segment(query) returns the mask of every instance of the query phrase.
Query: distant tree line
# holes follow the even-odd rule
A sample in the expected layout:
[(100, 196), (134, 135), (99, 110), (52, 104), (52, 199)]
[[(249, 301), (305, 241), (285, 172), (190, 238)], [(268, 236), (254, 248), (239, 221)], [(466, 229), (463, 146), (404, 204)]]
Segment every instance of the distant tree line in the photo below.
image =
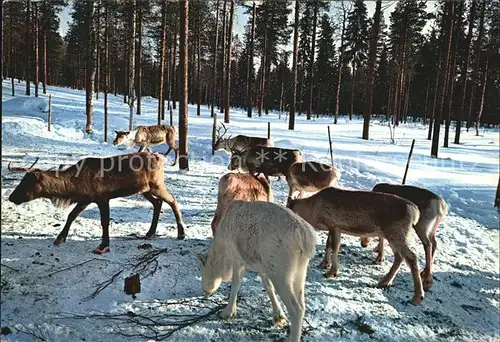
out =
[[(419, 120), (429, 125), (429, 138), (434, 140), (432, 155), (437, 156), (438, 144), (460, 143), (460, 129), (479, 129), (481, 123), (498, 125), (500, 120), (500, 6), (498, 1), (438, 1), (434, 12), (428, 14), (424, 0), (397, 1), (386, 26), (383, 14), (392, 1), (377, 1), (375, 14), (369, 18), (365, 1), (326, 1), (320, 0), (278, 1), (268, 0), (258, 1), (224, 0), (198, 1), (135, 0), (72, 0), (71, 22), (66, 37), (60, 37), (58, 13), (69, 4), (63, 0), (28, 1), (4, 2), (3, 77), (27, 81), (26, 94), (38, 96), (38, 84), (45, 94), (47, 84), (60, 85), (87, 90), (87, 131), (92, 132), (93, 105), (101, 92), (119, 94), (130, 107), (131, 126), (135, 115), (141, 115), (141, 100), (145, 95), (158, 99), (158, 123), (163, 122), (166, 111), (176, 110), (185, 90), (188, 102), (198, 106), (198, 116), (202, 105), (210, 105), (212, 115), (217, 111), (224, 114), (224, 121), (229, 123), (231, 106), (246, 109), (248, 116), (266, 114), (272, 111), (290, 112), (289, 128), (294, 129), (295, 116), (304, 114), (309, 118), (328, 115), (337, 123), (339, 114), (363, 115), (365, 122), (362, 138), (369, 139), (369, 121), (374, 114), (383, 115), (395, 126), (402, 122)], [(246, 11), (248, 18), (243, 34), (235, 34), (236, 16), (239, 11)], [(35, 94), (30, 94), (29, 84), (35, 82)], [(440, 124), (445, 123), (444, 137), (440, 135)], [(182, 35), (185, 21), (188, 26), (188, 34)], [(181, 54), (186, 51), (186, 66)], [(456, 130), (450, 137), (450, 127)], [(187, 116), (184, 125), (187, 133)]]

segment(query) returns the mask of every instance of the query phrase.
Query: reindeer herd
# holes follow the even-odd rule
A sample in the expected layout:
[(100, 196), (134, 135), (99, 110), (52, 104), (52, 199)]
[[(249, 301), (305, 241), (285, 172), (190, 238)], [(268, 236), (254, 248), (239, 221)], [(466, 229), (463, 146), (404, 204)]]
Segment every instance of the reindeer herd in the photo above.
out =
[[(229, 303), (221, 313), (221, 318), (235, 317), (237, 295), (246, 267), (258, 272), (271, 301), (274, 325), (282, 326), (286, 320), (276, 296), (276, 291), (286, 307), (291, 322), (289, 341), (299, 341), (305, 309), (305, 282), (309, 261), (315, 255), (316, 237), (315, 230), (328, 232), (326, 248), (320, 267), (328, 270), (324, 277), (336, 277), (338, 273), (338, 256), (342, 234), (361, 237), (361, 244), (366, 247), (370, 237), (379, 237), (377, 263), (384, 261), (384, 240), (387, 240), (394, 254), (393, 266), (378, 285), (382, 287), (391, 285), (404, 259), (410, 268), (414, 285), (413, 304), (419, 304), (432, 285), (432, 269), (436, 248), (436, 231), (446, 215), (448, 207), (443, 198), (426, 189), (401, 185), (378, 184), (370, 191), (343, 190), (336, 187), (341, 174), (336, 167), (312, 161), (304, 161), (302, 151), (277, 147), (268, 139), (241, 135), (224, 138), (227, 128), (223, 127), (224, 133), (219, 133), (213, 148), (217, 150), (223, 149), (231, 153), (229, 172), (219, 179), (217, 206), (211, 225), (214, 239), (206, 254), (197, 255), (202, 267), (202, 288), (206, 295), (216, 292), (222, 281), (232, 281)], [(177, 239), (185, 239), (184, 224), (178, 203), (165, 187), (164, 156), (150, 151), (149, 146), (166, 143), (175, 153), (174, 166), (179, 152), (175, 140), (176, 129), (171, 126), (141, 126), (130, 132), (118, 132), (113, 145), (141, 146), (139, 152), (104, 158), (86, 158), (65, 169), (60, 168), (47, 170), (14, 167), (8, 166), (10, 171), (27, 173), (8, 198), (17, 205), (39, 198), (49, 198), (54, 205), (66, 207), (76, 203), (54, 244), (58, 245), (65, 242), (72, 222), (91, 203), (96, 203), (100, 211), (103, 239), (94, 252), (100, 254), (109, 252), (109, 200), (140, 193), (154, 205), (153, 220), (145, 238), (152, 238), (155, 234), (163, 201), (171, 207), (177, 222)], [(290, 188), (286, 207), (275, 204), (269, 176), (285, 177)], [(416, 232), (425, 250), (425, 269), (420, 273), (417, 258), (409, 245), (408, 236), (413, 228)]]

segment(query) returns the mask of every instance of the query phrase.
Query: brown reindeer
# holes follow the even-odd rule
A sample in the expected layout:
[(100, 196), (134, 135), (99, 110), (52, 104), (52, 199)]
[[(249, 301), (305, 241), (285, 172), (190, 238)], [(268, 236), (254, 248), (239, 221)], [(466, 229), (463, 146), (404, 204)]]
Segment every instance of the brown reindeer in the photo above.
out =
[(338, 254), (340, 246), (341, 233), (362, 237), (369, 236), (377, 236), (387, 239), (395, 255), (394, 262), (389, 272), (379, 283), (379, 288), (391, 285), (404, 259), (410, 267), (414, 284), (414, 295), (412, 300), (414, 304), (419, 304), (423, 298), (424, 294), (416, 256), (409, 247), (407, 238), (412, 226), (418, 222), (420, 214), (417, 206), (409, 201), (394, 195), (363, 191), (351, 191), (334, 188), (326, 188), (312, 196), (304, 199), (288, 200), (287, 206), (297, 213), (317, 229), (330, 232), (331, 242), (327, 247), (325, 254), (325, 259), (321, 266), (326, 269), (328, 260), (333, 252), (333, 261), (330, 269), (324, 277), (336, 277), (338, 270)]
[(211, 225), (213, 235), (215, 236), (217, 224), (219, 223), (232, 201), (236, 200), (255, 201), (266, 201), (273, 202), (273, 195), (271, 187), (267, 179), (261, 174), (255, 175), (247, 173), (228, 173), (220, 178), (219, 183), (217, 207)]
[[(429, 290), (432, 286), (432, 267), (434, 262), (436, 249), (437, 249), (436, 234), (437, 230), (447, 214), (448, 206), (442, 197), (426, 189), (413, 186), (403, 185), (395, 185), (384, 183), (379, 183), (371, 190), (378, 192), (396, 195), (412, 202), (419, 208), (420, 214), (420, 219), (414, 227), (416, 232), (424, 247), (426, 262), (425, 267), (421, 274), (423, 281), (423, 286), (424, 290)], [(376, 259), (376, 264), (381, 263), (384, 259), (384, 239), (380, 238), (377, 249), (378, 255)], [(366, 247), (369, 242), (369, 238), (363, 238), (362, 245)]]
[(296, 163), (303, 161), (303, 156), (301, 151), (297, 150), (287, 149), (275, 147), (255, 146), (242, 152), (238, 151), (232, 151), (231, 160), (228, 166), (228, 170), (238, 170), (247, 171), (251, 173), (262, 173), (267, 176), (278, 176), (287, 175), (291, 166)]
[(312, 161), (307, 162), (294, 163), (290, 168), (286, 176), (287, 182), (289, 186), (289, 197), (294, 198), (295, 193), (299, 191), (298, 198), (303, 198), (304, 192), (315, 193), (325, 188), (335, 186), (340, 177), (340, 173), (336, 167)]
[[(224, 124), (217, 129), (217, 138), (214, 145), (214, 150), (224, 149), (229, 152), (235, 151), (240, 152), (256, 146), (264, 146), (271, 147), (274, 145), (270, 139), (265, 138), (248, 136), (244, 135), (238, 135), (232, 138), (230, 136), (227, 138), (223, 138), (227, 131), (227, 129)], [(225, 131), (221, 134), (221, 130)]]
[(147, 148), (154, 145), (167, 144), (169, 147), (165, 154), (168, 155), (173, 148), (175, 154), (175, 158), (172, 166), (176, 165), (178, 157), (178, 147), (175, 142), (176, 134), (176, 129), (174, 126), (162, 125), (154, 125), (152, 126), (138, 126), (134, 131), (115, 131), (116, 135), (113, 145), (128, 144), (128, 148), (131, 148), (135, 146), (140, 146), (139, 152), (143, 152)]
[(67, 207), (76, 202), (76, 205), (69, 215), (64, 227), (53, 244), (58, 245), (65, 241), (72, 223), (81, 212), (91, 203), (96, 203), (100, 211), (103, 234), (101, 243), (93, 252), (101, 255), (109, 251), (109, 200), (115, 198), (129, 196), (135, 194), (141, 194), (153, 204), (154, 210), (152, 224), (145, 237), (150, 238), (155, 234), (163, 200), (167, 202), (173, 210), (177, 223), (178, 239), (184, 239), (185, 235), (182, 217), (176, 199), (167, 191), (164, 181), (164, 157), (156, 153), (143, 152), (104, 158), (85, 158), (64, 170), (51, 170), (43, 171), (36, 169), (15, 169), (8, 167), (15, 172), (27, 172), (22, 180), (9, 197), (9, 200), (17, 205), (39, 198), (49, 198), (55, 206)]

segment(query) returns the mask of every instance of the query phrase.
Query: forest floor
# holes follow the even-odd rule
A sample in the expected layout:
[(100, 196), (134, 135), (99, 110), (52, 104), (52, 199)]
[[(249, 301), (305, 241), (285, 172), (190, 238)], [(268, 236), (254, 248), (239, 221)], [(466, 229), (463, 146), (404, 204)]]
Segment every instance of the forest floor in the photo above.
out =
[[(227, 172), (228, 154), (222, 150), (211, 155), (211, 118), (207, 106), (202, 106), (201, 116), (196, 116), (196, 106), (189, 106), (189, 172), (170, 166), (174, 153), (167, 158), (166, 187), (177, 198), (187, 226), (185, 241), (176, 240), (175, 220), (169, 206), (163, 206), (156, 239), (145, 241), (132, 236), (146, 234), (152, 215), (152, 206), (139, 195), (111, 201), (111, 252), (100, 257), (90, 253), (100, 242), (101, 230), (98, 208), (93, 204), (75, 220), (65, 244), (55, 247), (51, 244), (62, 227), (70, 210), (54, 208), (48, 200), (40, 199), (17, 206), (6, 200), (23, 175), (7, 171), (7, 163), (26, 166), (39, 156), (38, 167), (44, 169), (64, 164), (69, 165), (86, 156), (108, 156), (131, 152), (103, 141), (103, 95), (96, 101), (93, 134), (85, 134), (85, 97), (83, 91), (51, 87), (53, 124), (51, 133), (47, 131), (47, 97), (10, 96), (10, 82), (3, 82), (1, 225), (1, 327), (9, 327), (13, 333), (1, 337), (5, 341), (139, 341), (169, 338), (176, 341), (272, 341), (286, 338), (288, 327), (280, 330), (272, 327), (270, 302), (256, 273), (248, 271), (240, 290), (237, 319), (223, 321), (215, 314), (227, 300), (231, 283), (225, 283), (209, 301), (202, 296), (200, 270), (196, 260), (197, 253), (206, 250), (211, 240), (210, 223), (216, 206), (218, 178)], [(430, 142), (426, 139), (427, 128), (417, 123), (408, 123), (396, 128), (393, 144), (387, 124), (380, 119), (372, 119), (369, 142), (361, 139), (362, 120), (341, 117), (338, 125), (333, 125), (329, 117), (306, 121), (304, 115), (298, 117), (295, 131), (287, 130), (286, 115), (275, 113), (249, 119), (244, 111), (233, 109), (227, 135), (246, 134), (266, 136), (267, 122), (271, 122), (271, 134), (276, 146), (297, 148), (303, 150), (306, 159), (330, 163), (327, 124), (332, 130), (334, 162), (341, 172), (340, 188), (370, 189), (378, 182), (400, 183), (412, 139), (416, 142), (406, 183), (428, 188), (444, 197), (450, 207), (449, 214), (439, 232), (433, 287), (419, 307), (408, 303), (414, 289), (409, 269), (404, 265), (391, 288), (384, 290), (374, 287), (391, 266), (392, 256), (389, 248), (387, 260), (381, 265), (375, 265), (374, 244), (362, 249), (357, 238), (342, 236), (339, 278), (325, 280), (318, 266), (322, 257), (325, 233), (318, 233), (317, 252), (309, 267), (306, 286), (306, 314), (303, 330), (303, 341), (398, 340), (498, 340), (500, 327), (499, 212), (492, 207), (498, 179), (499, 155), (499, 130), (482, 130), (477, 138), (472, 131), (462, 133), (462, 144), (440, 149), (439, 159), (430, 158)], [(114, 130), (127, 130), (129, 110), (120, 97), (110, 96), (109, 119), (109, 141), (114, 140)], [(155, 124), (157, 103), (154, 98), (143, 98), (142, 115), (135, 117), (135, 124)], [(141, 273), (141, 292), (134, 298), (123, 292), (124, 278), (135, 273)], [(288, 188), (284, 179), (272, 181), (276, 203), (285, 203)], [(414, 248), (418, 253), (420, 265), (424, 265), (423, 248), (414, 236)], [(24, 94), (24, 83), (16, 84), (18, 94)], [(163, 153), (166, 145), (152, 148)]]

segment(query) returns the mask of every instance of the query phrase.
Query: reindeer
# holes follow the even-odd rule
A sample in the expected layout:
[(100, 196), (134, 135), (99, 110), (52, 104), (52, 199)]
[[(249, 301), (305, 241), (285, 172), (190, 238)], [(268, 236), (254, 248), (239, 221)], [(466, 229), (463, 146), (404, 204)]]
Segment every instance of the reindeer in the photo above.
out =
[(340, 173), (336, 167), (312, 161), (307, 162), (299, 162), (292, 165), (286, 175), (286, 179), (289, 186), (289, 193), (288, 197), (294, 198), (294, 194), (298, 191), (298, 198), (303, 198), (303, 193), (306, 192), (315, 193), (327, 187), (335, 186), (340, 177)]
[(173, 210), (177, 223), (178, 239), (184, 239), (185, 235), (182, 216), (175, 198), (167, 191), (164, 181), (164, 157), (156, 153), (142, 152), (105, 158), (86, 158), (63, 170), (50, 170), (44, 171), (37, 169), (31, 169), (14, 168), (8, 166), (10, 171), (27, 173), (9, 197), (9, 201), (17, 205), (39, 198), (49, 198), (55, 206), (67, 207), (76, 202), (76, 205), (70, 213), (64, 227), (54, 242), (54, 245), (59, 245), (65, 241), (72, 223), (81, 212), (91, 203), (95, 203), (99, 206), (103, 234), (101, 243), (93, 252), (97, 254), (109, 253), (109, 200), (115, 198), (129, 196), (135, 194), (141, 194), (153, 204), (154, 210), (152, 224), (145, 237), (150, 238), (155, 234), (163, 200), (167, 202)]
[(238, 170), (247, 171), (251, 173), (262, 173), (267, 176), (286, 176), (288, 173), (291, 166), (296, 163), (303, 161), (303, 156), (301, 151), (297, 150), (287, 149), (275, 147), (256, 146), (243, 151), (239, 151), (233, 150), (232, 152), (230, 164), (228, 166), (228, 170)]
[[(217, 138), (214, 145), (214, 150), (224, 149), (229, 152), (235, 151), (240, 152), (249, 148), (256, 146), (263, 146), (272, 147), (273, 145), (272, 140), (265, 138), (248, 136), (244, 135), (238, 135), (232, 138), (230, 136), (225, 139), (223, 138), (227, 131), (226, 125), (222, 124), (217, 130)], [(222, 129), (225, 131), (221, 134)]]
[(420, 214), (417, 206), (409, 201), (394, 195), (375, 192), (343, 190), (329, 187), (305, 199), (288, 199), (287, 206), (298, 214), (317, 229), (329, 231), (331, 240), (327, 247), (321, 267), (326, 268), (333, 251), (333, 261), (330, 269), (324, 277), (336, 277), (338, 272), (338, 253), (340, 246), (341, 233), (363, 237), (370, 236), (377, 236), (387, 239), (394, 253), (394, 263), (387, 275), (379, 282), (378, 287), (390, 286), (404, 259), (409, 266), (413, 277), (414, 287), (414, 295), (412, 300), (413, 304), (419, 304), (423, 298), (424, 294), (416, 256), (410, 248), (407, 237), (413, 225), (418, 222)]
[(290, 320), (289, 341), (298, 342), (301, 336), (303, 319), (305, 311), (305, 281), (309, 260), (315, 255), (316, 235), (312, 226), (290, 210), (273, 203), (258, 201), (251, 202), (235, 200), (230, 205), (226, 213), (218, 225), (217, 233), (206, 255), (198, 255), (202, 268), (202, 287), (205, 294), (210, 295), (218, 289), (222, 281), (229, 281), (232, 277), (231, 294), (227, 305), (219, 315), (223, 318), (231, 318), (236, 316), (236, 304), (238, 291), (246, 268), (252, 269), (258, 273), (270, 298), (275, 326), (280, 327), (287, 321), (275, 293), (275, 289), (287, 309)]
[[(412, 202), (419, 208), (420, 214), (420, 219), (414, 227), (416, 232), (424, 247), (426, 262), (425, 267), (421, 274), (424, 290), (429, 290), (432, 286), (433, 279), (432, 276), (432, 268), (435, 257), (435, 252), (437, 248), (436, 233), (439, 226), (443, 221), (447, 213), (448, 206), (442, 197), (426, 189), (413, 186), (403, 185), (395, 185), (384, 183), (378, 183), (372, 190), (372, 191), (396, 195)], [(376, 249), (378, 253), (376, 260), (377, 265), (384, 260), (384, 239), (380, 237), (378, 246)], [(369, 242), (369, 238), (363, 238), (362, 244), (365, 248)]]
[(266, 178), (261, 174), (255, 175), (247, 173), (228, 173), (220, 178), (219, 183), (218, 198), (217, 207), (211, 225), (212, 232), (215, 237), (215, 234), (217, 225), (227, 210), (232, 201), (237, 200), (255, 201), (259, 200), (273, 202), (273, 195), (271, 187)]
[(162, 125), (155, 125), (151, 126), (138, 126), (134, 131), (115, 131), (116, 135), (113, 145), (117, 145), (128, 144), (128, 148), (131, 148), (135, 146), (140, 146), (139, 152), (143, 152), (146, 148), (151, 150), (149, 147), (153, 145), (167, 144), (169, 147), (165, 154), (165, 156), (169, 154), (172, 149), (174, 150), (175, 154), (174, 162), (172, 166), (176, 165), (178, 157), (178, 147), (175, 142), (176, 134), (176, 129), (174, 126)]

